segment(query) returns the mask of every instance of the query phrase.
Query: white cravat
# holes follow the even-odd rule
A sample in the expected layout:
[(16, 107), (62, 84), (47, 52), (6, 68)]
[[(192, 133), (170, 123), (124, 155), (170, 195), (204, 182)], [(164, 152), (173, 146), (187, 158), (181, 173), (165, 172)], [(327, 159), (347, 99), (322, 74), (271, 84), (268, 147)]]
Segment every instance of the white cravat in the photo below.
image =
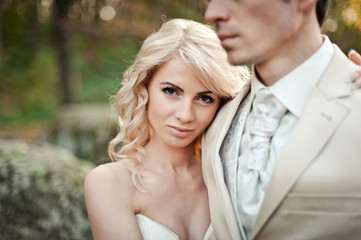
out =
[[(239, 172), (241, 175), (241, 184), (244, 191), (240, 191), (238, 195), (239, 211), (241, 212), (240, 219), (248, 233), (253, 225), (264, 196), (275, 162), (275, 158), (270, 158), (270, 152), (271, 140), (287, 110), (283, 104), (271, 93), (269, 88), (261, 88), (256, 94), (252, 105), (252, 109), (246, 121), (245, 132), (242, 137), (241, 142), (242, 155), (240, 159), (244, 159), (243, 164), (239, 164)], [(247, 205), (247, 208), (242, 207)]]
[[(253, 110), (249, 116), (250, 128), (249, 135), (248, 168), (251, 171), (256, 171), (260, 176), (262, 183), (262, 178), (261, 173), (266, 170), (267, 161), (269, 157), (270, 145), (271, 139), (275, 133), (279, 125), (281, 117), (285, 114), (287, 110), (273, 95), (268, 88), (261, 88), (257, 93), (253, 102), (252, 106)], [(258, 183), (258, 178), (254, 180)], [(269, 176), (266, 177), (269, 179)]]

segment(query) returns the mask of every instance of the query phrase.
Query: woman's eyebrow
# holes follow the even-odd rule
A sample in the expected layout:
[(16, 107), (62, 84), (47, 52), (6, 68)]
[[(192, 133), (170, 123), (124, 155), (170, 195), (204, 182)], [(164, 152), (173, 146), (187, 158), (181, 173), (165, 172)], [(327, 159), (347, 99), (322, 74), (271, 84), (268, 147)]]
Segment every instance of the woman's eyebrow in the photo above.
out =
[(184, 90), (178, 86), (172, 83), (168, 82), (161, 82), (162, 85), (170, 85), (178, 89), (179, 91), (184, 92)]
[[(184, 90), (178, 86), (172, 83), (168, 82), (161, 82), (161, 85), (170, 85), (178, 89), (179, 91), (184, 92)], [(209, 91), (201, 91), (203, 92), (198, 92), (197, 95), (208, 94), (213, 94), (213, 92)]]
[(197, 93), (200, 95), (201, 94), (213, 94), (213, 92), (209, 91), (205, 91)]

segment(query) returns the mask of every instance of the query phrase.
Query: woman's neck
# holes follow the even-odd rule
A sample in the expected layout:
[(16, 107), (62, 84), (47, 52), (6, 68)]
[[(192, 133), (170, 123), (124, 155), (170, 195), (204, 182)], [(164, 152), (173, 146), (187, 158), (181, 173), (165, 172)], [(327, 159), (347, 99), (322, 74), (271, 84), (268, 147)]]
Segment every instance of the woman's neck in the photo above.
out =
[(166, 144), (162, 141), (158, 141), (157, 139), (152, 138), (145, 147), (146, 155), (146, 162), (152, 165), (156, 165), (159, 167), (166, 169), (173, 169), (174, 171), (185, 170), (189, 169), (193, 165), (196, 160), (194, 154), (194, 144), (191, 144), (185, 147), (173, 147)]

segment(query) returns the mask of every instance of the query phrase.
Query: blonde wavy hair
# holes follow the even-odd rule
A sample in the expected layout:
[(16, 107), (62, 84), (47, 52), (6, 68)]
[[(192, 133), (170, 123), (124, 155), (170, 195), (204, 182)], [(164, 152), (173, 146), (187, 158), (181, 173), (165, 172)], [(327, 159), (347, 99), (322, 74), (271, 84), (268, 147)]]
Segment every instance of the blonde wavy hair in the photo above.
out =
[[(210, 26), (199, 23), (191, 20), (179, 19), (175, 19), (164, 22), (160, 29), (146, 38), (133, 64), (124, 72), (121, 84), (121, 88), (115, 96), (113, 100), (113, 104), (119, 117), (119, 132), (115, 138), (109, 143), (108, 150), (109, 155), (112, 161), (118, 161), (124, 159), (129, 159), (135, 162), (135, 167), (132, 172), (132, 178), (134, 186), (140, 191), (144, 191), (144, 185), (142, 181), (140, 173), (145, 155), (144, 146), (148, 143), (153, 131), (148, 122), (146, 111), (148, 99), (148, 93), (147, 88), (152, 77), (159, 67), (174, 57), (178, 57), (191, 67), (194, 72), (203, 84), (211, 91), (222, 99), (222, 104), (236, 95), (242, 86), (245, 79), (249, 78), (249, 70), (245, 67), (238, 67), (232, 66), (228, 63), (226, 54), (221, 46), (218, 38)], [(195, 155), (200, 159), (201, 153), (201, 136), (196, 139)]]

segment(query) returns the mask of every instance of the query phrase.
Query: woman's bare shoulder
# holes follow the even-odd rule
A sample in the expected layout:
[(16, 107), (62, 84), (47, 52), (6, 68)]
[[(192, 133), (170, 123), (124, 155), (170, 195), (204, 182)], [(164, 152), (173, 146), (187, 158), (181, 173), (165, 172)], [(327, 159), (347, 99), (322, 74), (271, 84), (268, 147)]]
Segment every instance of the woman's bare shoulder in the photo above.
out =
[(85, 185), (84, 183), (86, 204), (89, 218), (92, 228), (94, 239), (114, 239), (115, 236), (120, 239), (126, 239), (129, 234), (129, 229), (133, 230), (131, 236), (135, 235), (134, 239), (139, 239), (140, 233), (135, 217), (135, 213), (139, 211), (139, 205), (136, 200), (136, 191), (132, 181), (131, 165), (129, 163), (121, 162), (114, 162), (100, 165), (89, 172), (85, 179)]
[(127, 161), (112, 162), (100, 165), (91, 170), (87, 175), (85, 179), (85, 188), (90, 184), (101, 185), (104, 187), (114, 187), (116, 189), (122, 188), (126, 188), (130, 184), (131, 186), (131, 174), (133, 165), (130, 160)]
[(113, 176), (113, 177), (116, 176), (121, 173), (124, 174), (131, 171), (131, 161), (129, 160), (124, 160), (126, 161), (111, 162), (103, 164), (100, 165), (91, 170), (91, 171), (87, 174), (91, 176), (94, 175), (98, 177)]
[(122, 202), (123, 207), (130, 209), (136, 209), (134, 198), (135, 194), (135, 189), (134, 185), (132, 181), (132, 165), (128, 160), (123, 162), (113, 162), (100, 165), (95, 168), (88, 173), (85, 179), (84, 187), (86, 200), (93, 200), (99, 203), (109, 202), (113, 202), (117, 201)]

